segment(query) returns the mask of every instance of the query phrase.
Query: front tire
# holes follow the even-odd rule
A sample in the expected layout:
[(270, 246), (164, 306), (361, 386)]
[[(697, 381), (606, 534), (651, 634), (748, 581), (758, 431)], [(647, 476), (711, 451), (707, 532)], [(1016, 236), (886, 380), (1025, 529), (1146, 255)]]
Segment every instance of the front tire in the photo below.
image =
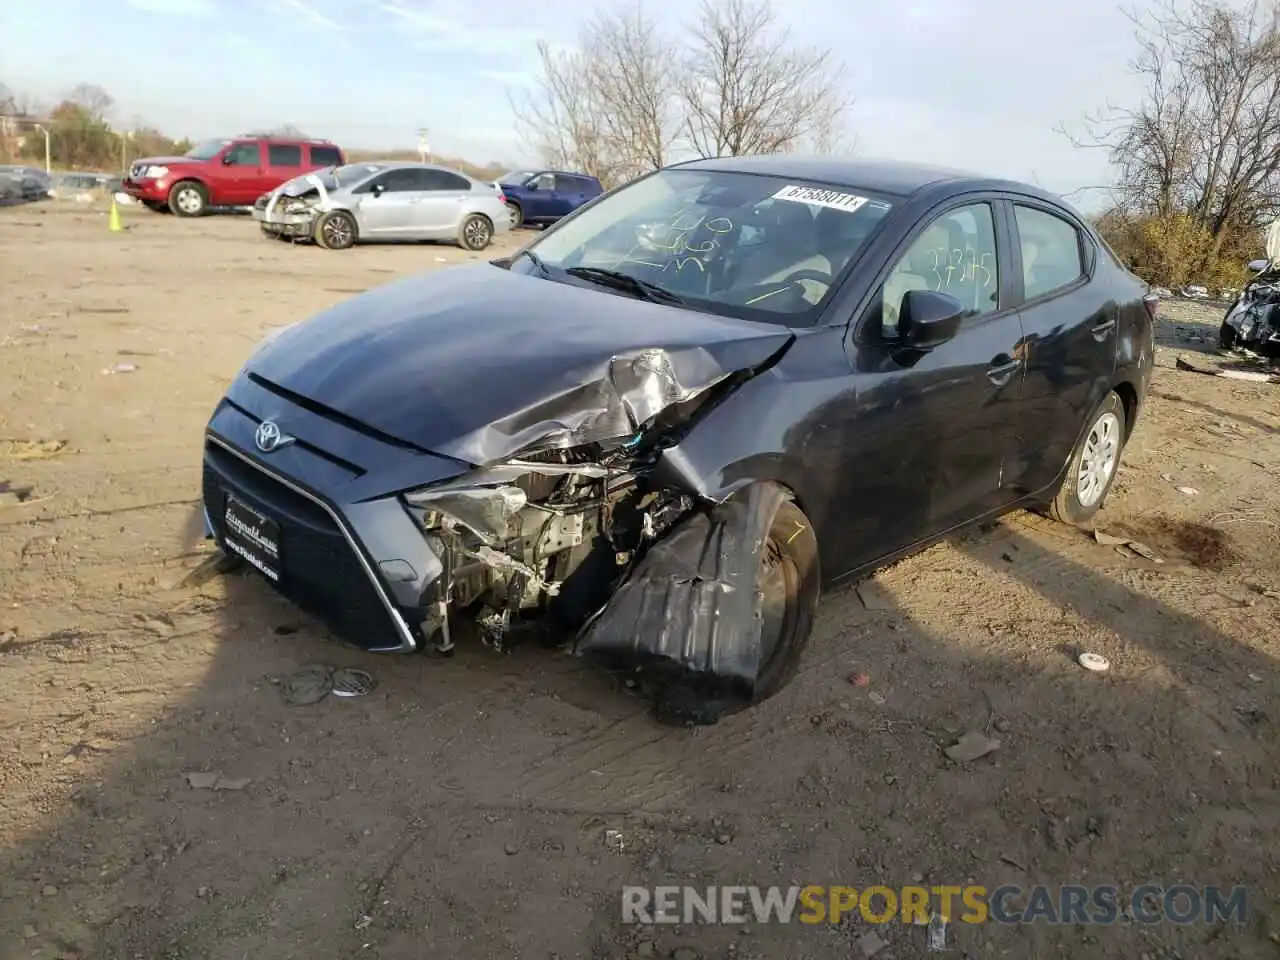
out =
[(208, 206), (208, 194), (203, 185), (195, 181), (181, 181), (172, 188), (169, 195), (168, 206), (174, 214), (184, 217), (199, 217), (206, 213)]
[(459, 229), (459, 245), (465, 249), (476, 252), (481, 251), (488, 247), (493, 237), (493, 224), (487, 217), (477, 214), (473, 214), (465, 218)]
[(761, 550), (756, 586), (763, 592), (761, 634), (761, 664), (752, 701), (758, 703), (775, 695), (791, 681), (810, 637), (820, 592), (820, 575), (817, 540), (808, 518), (793, 501), (787, 500), (779, 507)]
[(1126, 416), (1123, 404), (1118, 395), (1113, 391), (1108, 393), (1092, 417), (1089, 425), (1073, 452), (1065, 478), (1048, 511), (1052, 518), (1065, 524), (1082, 525), (1092, 519), (1101, 508), (1115, 478), (1126, 437)]
[(330, 250), (348, 249), (355, 244), (357, 237), (357, 226), (353, 217), (345, 211), (333, 211), (323, 215), (316, 223), (315, 232), (315, 240), (321, 246)]
[(512, 202), (508, 202), (506, 206), (508, 210), (509, 216), (510, 229), (515, 230), (520, 228), (524, 222), (522, 209), (519, 204)]

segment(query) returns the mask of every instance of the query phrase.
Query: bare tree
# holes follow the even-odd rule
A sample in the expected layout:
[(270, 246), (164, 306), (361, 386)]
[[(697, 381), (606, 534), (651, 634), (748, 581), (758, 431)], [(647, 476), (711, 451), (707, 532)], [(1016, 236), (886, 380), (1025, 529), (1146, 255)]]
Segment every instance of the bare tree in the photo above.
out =
[(84, 109), (90, 119), (96, 122), (104, 122), (114, 103), (113, 98), (100, 86), (82, 83), (73, 88), (64, 99)]
[(665, 164), (679, 126), (674, 114), (675, 90), (668, 63), (669, 47), (638, 5), (622, 12), (598, 13), (581, 32), (577, 51), (556, 53), (545, 43), (539, 43), (540, 75), (532, 91), (526, 91), (513, 105), (515, 114), (528, 125), (531, 142), (548, 164), (584, 170), (611, 186)]
[(791, 41), (788, 30), (777, 28), (775, 13), (768, 0), (703, 0), (698, 25), (694, 28), (682, 68), (681, 92), (685, 116), (685, 132), (693, 149), (703, 157), (771, 153), (801, 148), (823, 151), (833, 150), (840, 138), (840, 125), (851, 103), (844, 91), (844, 67), (832, 58), (830, 51), (797, 47)]
[(1272, 0), (1264, 7), (1256, 0), (1241, 8), (1204, 0), (1165, 0), (1152, 12), (1129, 14), (1136, 26), (1140, 53), (1131, 65), (1147, 86), (1137, 105), (1112, 108), (1086, 119), (1084, 135), (1071, 138), (1079, 145), (1106, 148), (1119, 174), (1118, 191), (1132, 214), (1165, 217), (1185, 214), (1213, 237), (1204, 258), (1216, 258), (1229, 231), (1252, 227), (1280, 210), (1280, 12)]

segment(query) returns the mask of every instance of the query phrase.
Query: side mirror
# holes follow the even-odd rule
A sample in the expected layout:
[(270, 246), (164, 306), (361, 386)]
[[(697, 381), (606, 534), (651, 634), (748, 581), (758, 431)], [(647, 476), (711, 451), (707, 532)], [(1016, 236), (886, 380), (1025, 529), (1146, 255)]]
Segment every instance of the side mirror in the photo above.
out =
[(904, 345), (917, 349), (928, 350), (947, 342), (956, 335), (965, 312), (963, 305), (955, 298), (937, 291), (923, 290), (909, 290), (903, 295), (898, 320), (899, 334)]
[(371, 187), (371, 193), (376, 197), (380, 197), (386, 190), (385, 184), (377, 183)]
[(531, 191), (536, 191), (539, 189), (538, 185), (538, 181), (535, 179), (527, 181), (524, 185), (524, 189)]
[(1247, 269), (1253, 273), (1261, 273), (1267, 268), (1269, 261), (1265, 259), (1259, 259), (1248, 262)]
[(223, 155), (220, 161), (222, 165), (227, 166), (231, 165), (233, 161), (233, 155), (229, 152)]

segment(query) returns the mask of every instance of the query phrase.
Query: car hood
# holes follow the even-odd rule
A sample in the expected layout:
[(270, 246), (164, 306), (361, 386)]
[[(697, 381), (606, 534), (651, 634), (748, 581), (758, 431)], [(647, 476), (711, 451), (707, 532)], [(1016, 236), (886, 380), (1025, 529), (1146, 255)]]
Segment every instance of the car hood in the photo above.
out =
[(189, 165), (202, 162), (194, 158), (181, 156), (159, 156), (157, 157), (145, 157), (134, 160), (132, 166), (162, 166)]
[(566, 447), (629, 436), (664, 408), (688, 399), (737, 372), (754, 369), (776, 358), (795, 338), (787, 327), (723, 318), (509, 271), (487, 264), (446, 269), (394, 282), (352, 298), (275, 336), (249, 359), (244, 374), (414, 446), (479, 465), (493, 464), (536, 446)]

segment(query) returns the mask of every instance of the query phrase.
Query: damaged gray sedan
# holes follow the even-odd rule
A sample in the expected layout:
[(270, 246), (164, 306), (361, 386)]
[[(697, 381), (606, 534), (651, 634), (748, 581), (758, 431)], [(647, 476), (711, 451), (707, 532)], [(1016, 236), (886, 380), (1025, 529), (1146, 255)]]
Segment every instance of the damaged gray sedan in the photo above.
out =
[(1153, 302), (1077, 213), (1036, 188), (921, 167), (759, 157), (699, 161), (663, 169), (608, 194), (561, 221), (513, 257), (416, 276), (372, 290), (273, 335), (256, 348), (211, 417), (204, 439), (203, 500), (207, 535), (341, 635), (370, 650), (449, 654), (468, 636), (501, 650), (524, 624), (541, 623), (583, 655), (626, 673), (671, 717), (705, 721), (778, 692), (794, 672), (809, 637), (821, 586), (849, 579), (981, 519), (1021, 506), (1037, 506), (1068, 522), (1085, 522), (1100, 508), (1142, 406), (1151, 370)]
[(431, 164), (396, 161), (377, 161), (322, 169), (293, 179), (257, 199), (252, 213), (265, 234), (283, 239), (312, 240), (326, 249), (344, 250), (364, 241), (453, 240), (466, 250), (480, 251), (489, 246), (495, 235), (509, 231), (510, 224), (504, 196), (496, 185), (475, 180), (460, 172)]

